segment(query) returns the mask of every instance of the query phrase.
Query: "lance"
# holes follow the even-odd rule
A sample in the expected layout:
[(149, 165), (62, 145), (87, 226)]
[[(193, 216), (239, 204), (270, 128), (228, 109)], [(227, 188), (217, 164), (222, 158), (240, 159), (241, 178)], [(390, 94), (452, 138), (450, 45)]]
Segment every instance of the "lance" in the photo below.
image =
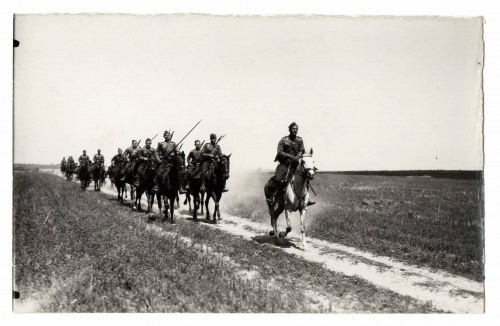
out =
[(200, 148), (202, 148), (205, 142), (205, 140), (203, 140), (203, 142), (201, 144)]
[(152, 139), (151, 137), (151, 141), (153, 141), (158, 135), (157, 133)]
[(176, 146), (179, 146), (186, 137), (200, 124), (202, 120), (201, 120), (197, 122), (185, 136), (180, 140), (178, 145)]
[(220, 136), (217, 141), (216, 144), (218, 144), (220, 140), (221, 140), (227, 135), (225, 134), (221, 136)]
[(166, 156), (170, 155), (171, 152), (177, 149), (177, 147), (181, 145), (182, 141), (195, 129), (201, 122), (203, 120), (201, 120), (197, 122), (191, 129), (179, 142), (172, 151), (167, 154)]

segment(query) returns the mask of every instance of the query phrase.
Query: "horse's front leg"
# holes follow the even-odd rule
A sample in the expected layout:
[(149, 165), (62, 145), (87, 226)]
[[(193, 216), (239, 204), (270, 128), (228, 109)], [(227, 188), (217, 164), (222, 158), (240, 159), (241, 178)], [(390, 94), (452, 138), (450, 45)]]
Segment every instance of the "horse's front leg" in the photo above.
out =
[(219, 207), (219, 198), (215, 192), (214, 194), (213, 192), (212, 197), (214, 201), (214, 206), (213, 219), (213, 223), (216, 224), (217, 224), (218, 220), (217, 219), (217, 215)]
[(205, 209), (206, 215), (206, 219), (209, 220), (210, 220), (210, 216), (209, 205), (210, 196), (207, 192), (206, 194), (205, 205), (206, 211)]
[(302, 249), (305, 251), (307, 249), (306, 238), (305, 234), (306, 230), (305, 220), (307, 211), (307, 208), (305, 207), (300, 209), (299, 208), (300, 214), (301, 231), (301, 235)]
[(286, 231), (282, 232), (280, 232), (279, 236), (284, 238), (285, 237), (287, 236), (290, 231), (291, 233), (292, 228), (291, 226), (290, 217), (291, 211), (290, 211), (287, 209), (285, 209), (285, 215), (287, 226)]
[(171, 224), (175, 224), (174, 213), (174, 207), (175, 203), (178, 199), (178, 195), (176, 200), (176, 198), (172, 198), (170, 201), (170, 220)]
[(200, 203), (199, 207), (201, 207), (201, 214), (204, 214), (204, 208), (203, 204), (205, 197), (205, 192), (201, 192), (200, 194), (201, 198), (199, 202)]

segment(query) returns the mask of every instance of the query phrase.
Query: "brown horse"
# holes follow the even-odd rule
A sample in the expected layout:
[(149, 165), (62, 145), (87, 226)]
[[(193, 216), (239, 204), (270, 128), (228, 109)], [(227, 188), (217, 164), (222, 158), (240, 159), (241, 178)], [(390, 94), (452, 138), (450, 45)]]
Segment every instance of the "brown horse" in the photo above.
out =
[(125, 194), (125, 198), (127, 198), (126, 186), (125, 182), (121, 180), (123, 175), (123, 165), (119, 164), (117, 164), (109, 167), (107, 173), (111, 182), (115, 185), (116, 188), (119, 196), (117, 198), (122, 204), (124, 200), (124, 192)]
[(137, 178), (138, 180), (138, 184), (136, 188), (136, 197), (134, 207), (137, 211), (142, 211), (141, 200), (143, 194), (146, 193), (147, 200), (148, 206), (146, 213), (152, 212), (154, 201), (154, 196), (153, 189), (155, 184), (154, 179), (156, 171), (156, 162), (153, 160), (149, 160), (146, 162), (141, 162), (142, 166), (138, 168), (138, 174)]
[(217, 224), (220, 219), (221, 221), (221, 216), (219, 207), (219, 203), (222, 196), (223, 190), (226, 182), (229, 178), (230, 174), (230, 155), (223, 155), (212, 163), (210, 167), (206, 173), (205, 179), (206, 197), (205, 201), (206, 215), (206, 219), (209, 220), (210, 218), (209, 203), (210, 199), (214, 199), (215, 206), (213, 214), (213, 223)]
[[(155, 178), (158, 188), (157, 195), (157, 199), (159, 210), (163, 215), (162, 221), (166, 221), (169, 220), (171, 224), (175, 224), (174, 211), (174, 205), (181, 185), (180, 174), (184, 172), (183, 155), (178, 153), (178, 155), (166, 158), (164, 158), (157, 169)], [(162, 209), (162, 199), (165, 207), (164, 212)]]

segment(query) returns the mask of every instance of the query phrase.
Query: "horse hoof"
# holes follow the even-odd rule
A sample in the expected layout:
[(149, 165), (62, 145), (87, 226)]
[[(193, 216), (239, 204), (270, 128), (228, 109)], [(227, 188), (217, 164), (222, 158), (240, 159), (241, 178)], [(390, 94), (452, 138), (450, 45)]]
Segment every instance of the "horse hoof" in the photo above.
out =
[(288, 233), (292, 231), (292, 228), (291, 227), (287, 227), (286, 230), (287, 234)]
[(274, 232), (272, 229), (270, 232), (269, 230), (269, 235), (272, 236), (274, 236)]
[(285, 238), (287, 234), (286, 232), (279, 232), (279, 237), (281, 238)]

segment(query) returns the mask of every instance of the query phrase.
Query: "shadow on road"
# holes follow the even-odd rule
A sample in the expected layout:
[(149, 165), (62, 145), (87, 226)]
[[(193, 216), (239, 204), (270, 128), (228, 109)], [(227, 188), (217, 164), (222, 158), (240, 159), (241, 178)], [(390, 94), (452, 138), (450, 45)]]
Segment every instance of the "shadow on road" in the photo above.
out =
[(281, 238), (276, 239), (274, 236), (262, 235), (258, 235), (260, 236), (255, 236), (251, 238), (254, 241), (260, 244), (268, 244), (273, 245), (278, 247), (289, 248), (298, 248), (295, 244), (287, 239)]

